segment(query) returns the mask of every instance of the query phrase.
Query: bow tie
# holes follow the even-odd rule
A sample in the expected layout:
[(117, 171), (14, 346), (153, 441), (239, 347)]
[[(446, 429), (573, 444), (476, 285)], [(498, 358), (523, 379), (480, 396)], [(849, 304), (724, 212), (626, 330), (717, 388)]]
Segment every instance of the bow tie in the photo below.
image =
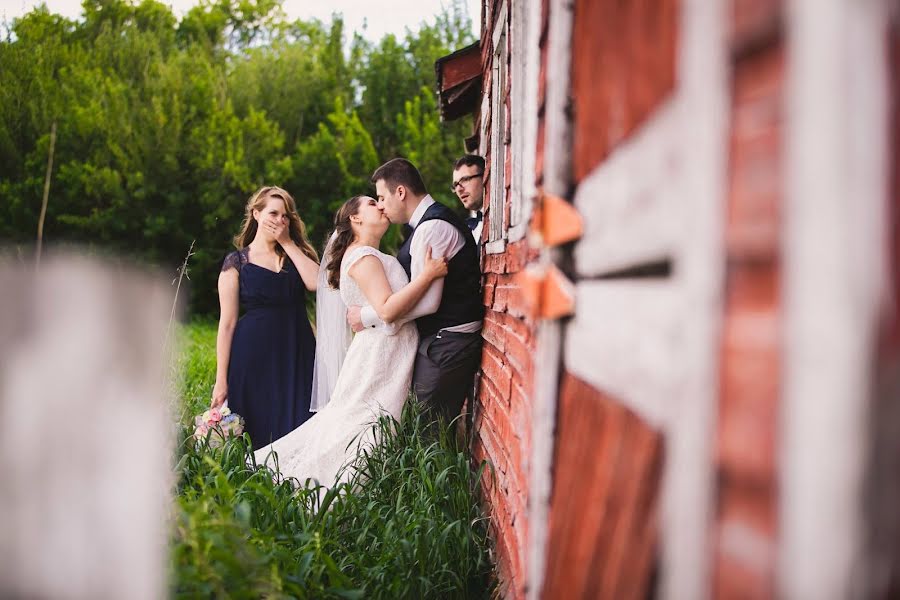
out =
[(402, 243), (406, 241), (412, 234), (415, 229), (407, 223), (402, 225), (401, 230), (401, 235)]
[(482, 211), (477, 211), (476, 216), (467, 218), (466, 222), (471, 231), (477, 227), (478, 223), (482, 221), (483, 215)]

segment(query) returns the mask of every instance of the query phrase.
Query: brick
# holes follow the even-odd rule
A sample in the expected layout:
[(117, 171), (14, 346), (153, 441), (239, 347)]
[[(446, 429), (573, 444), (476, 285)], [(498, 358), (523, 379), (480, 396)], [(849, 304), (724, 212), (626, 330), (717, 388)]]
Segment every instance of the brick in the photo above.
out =
[(506, 344), (506, 331), (503, 324), (501, 314), (491, 310), (487, 311), (483, 321), (482, 336), (484, 340), (502, 354), (505, 352)]
[(506, 258), (505, 254), (492, 254), (487, 256), (485, 272), (496, 273), (503, 273), (505, 270)]
[(500, 438), (501, 443), (506, 447), (512, 432), (511, 429), (511, 421), (509, 413), (509, 405), (501, 395), (496, 400), (486, 407), (486, 415), (490, 421), (494, 424), (496, 432)]
[(522, 270), (527, 262), (532, 258), (526, 238), (508, 245), (507, 250), (508, 261), (507, 262), (507, 272), (514, 273)]
[(482, 426), (479, 431), (479, 438), (483, 446), (487, 458), (494, 467), (497, 478), (496, 484), (500, 484), (499, 476), (506, 473), (507, 469), (507, 460), (501, 444), (496, 435), (493, 425), (489, 419), (484, 418), (482, 422)]
[(501, 398), (509, 402), (510, 387), (512, 380), (512, 374), (509, 369), (504, 363), (502, 355), (492, 346), (486, 345), (482, 353), (482, 369), (485, 377), (491, 381)]
[[(533, 348), (528, 344), (524, 338), (514, 332), (514, 327), (507, 326), (508, 335), (505, 340), (507, 362), (512, 367), (517, 379), (524, 381), (530, 381), (533, 376)], [(513, 318), (507, 319), (512, 322), (518, 322)]]
[(497, 312), (505, 312), (507, 309), (507, 305), (510, 287), (510, 285), (500, 285), (495, 288), (495, 292), (493, 310)]
[(488, 308), (491, 308), (494, 304), (494, 297), (495, 287), (492, 285), (485, 285), (483, 289), (483, 297), (482, 304)]
[(501, 535), (499, 540), (497, 540), (498, 558), (498, 565), (500, 569), (501, 576), (505, 576), (505, 581), (507, 592), (503, 597), (512, 597), (511, 592), (515, 589), (516, 585), (513, 574), (512, 565), (512, 559), (513, 551), (506, 536)]
[[(519, 286), (515, 285), (511, 287), (507, 300), (507, 312), (512, 316), (525, 319), (528, 319), (528, 315), (529, 311), (527, 302)], [(516, 272), (520, 269), (515, 269), (514, 272)], [(532, 325), (528, 323), (530, 327)]]
[(516, 438), (509, 441), (505, 446), (508, 458), (508, 469), (507, 473), (514, 485), (517, 494), (523, 496), (527, 490), (528, 481), (523, 462), (522, 449), (520, 440)]

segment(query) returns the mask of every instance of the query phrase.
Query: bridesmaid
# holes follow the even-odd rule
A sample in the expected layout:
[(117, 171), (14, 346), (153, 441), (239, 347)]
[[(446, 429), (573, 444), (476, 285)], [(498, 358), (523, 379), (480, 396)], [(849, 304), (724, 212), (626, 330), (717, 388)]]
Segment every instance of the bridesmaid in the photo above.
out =
[[(307, 238), (304, 225), (297, 212), (295, 202), (289, 193), (279, 187), (263, 187), (249, 198), (240, 232), (233, 241), (237, 249), (225, 258), (219, 277), (220, 316), (216, 348), (217, 368), (211, 406), (216, 407), (227, 401), (230, 409), (244, 417), (246, 430), (256, 448), (268, 444), (295, 429), (310, 417), (310, 401), (315, 350), (315, 341), (306, 311), (306, 291), (316, 290), (318, 266), (316, 253)], [(238, 319), (239, 307), (245, 312)]]

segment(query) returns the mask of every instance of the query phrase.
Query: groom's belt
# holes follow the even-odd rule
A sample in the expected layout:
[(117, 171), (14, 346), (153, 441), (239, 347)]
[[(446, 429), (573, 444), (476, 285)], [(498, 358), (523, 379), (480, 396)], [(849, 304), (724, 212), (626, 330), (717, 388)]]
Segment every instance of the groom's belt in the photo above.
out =
[(452, 333), (469, 334), (478, 333), (482, 330), (483, 322), (481, 321), (475, 321), (467, 323), (442, 328), (436, 332), (436, 336), (442, 333)]

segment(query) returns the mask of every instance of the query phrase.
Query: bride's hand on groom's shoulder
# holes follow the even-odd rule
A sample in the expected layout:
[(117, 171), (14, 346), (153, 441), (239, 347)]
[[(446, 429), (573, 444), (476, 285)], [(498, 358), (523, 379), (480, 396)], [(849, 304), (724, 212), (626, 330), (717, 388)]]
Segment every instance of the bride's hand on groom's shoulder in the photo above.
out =
[(216, 382), (213, 391), (211, 401), (211, 408), (216, 408), (222, 406), (227, 399), (227, 383), (223, 382)]
[(432, 248), (429, 246), (426, 250), (425, 258), (422, 272), (431, 280), (441, 278), (446, 276), (448, 272), (448, 263), (446, 257), (432, 258)]

